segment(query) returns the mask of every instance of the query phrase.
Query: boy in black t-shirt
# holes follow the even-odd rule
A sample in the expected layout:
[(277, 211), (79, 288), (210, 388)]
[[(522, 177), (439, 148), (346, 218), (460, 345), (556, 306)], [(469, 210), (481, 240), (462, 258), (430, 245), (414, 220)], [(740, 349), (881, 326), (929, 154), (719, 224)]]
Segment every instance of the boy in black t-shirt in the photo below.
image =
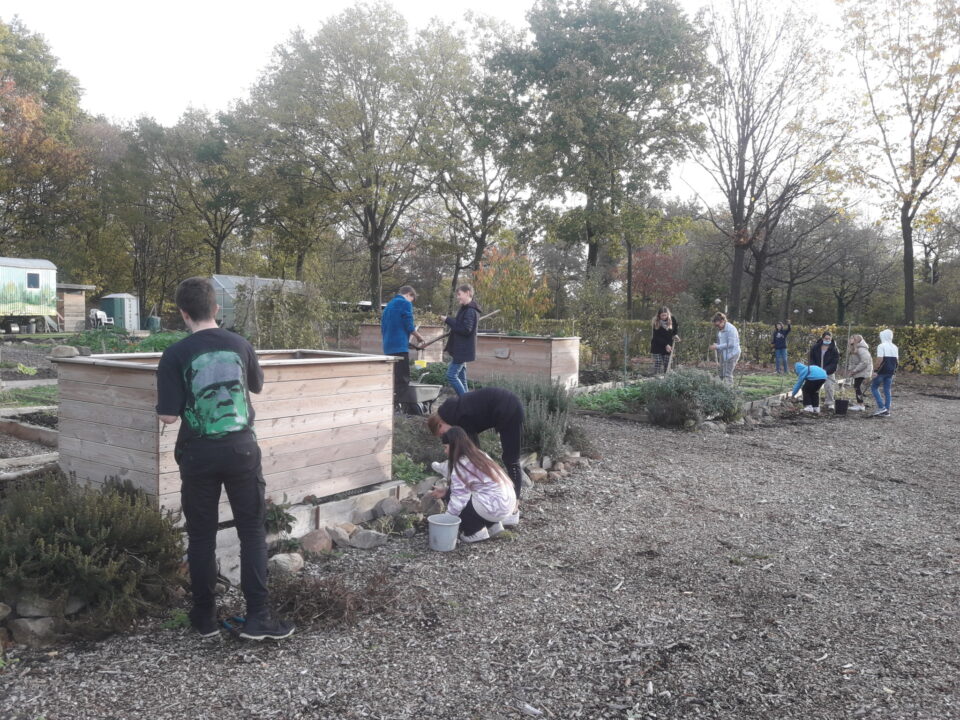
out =
[(221, 486), (226, 489), (241, 546), (241, 586), (247, 605), (246, 620), (239, 632), (241, 638), (256, 640), (288, 638), (294, 631), (292, 624), (270, 618), (266, 577), (267, 551), (265, 532), (265, 485), (261, 469), (261, 455), (253, 429), (254, 411), (248, 394), (262, 391), (263, 374), (252, 346), (241, 336), (219, 328), (214, 319), (218, 309), (213, 288), (206, 278), (196, 277), (182, 281), (176, 292), (176, 303), (191, 335), (169, 347), (162, 355), (157, 372), (158, 402), (156, 408), (161, 421), (168, 424), (182, 420), (175, 448), (181, 479), (181, 501), (188, 537), (188, 556), (193, 602), (190, 617), (193, 628), (204, 638), (219, 634), (214, 593), (217, 571), (215, 551)]

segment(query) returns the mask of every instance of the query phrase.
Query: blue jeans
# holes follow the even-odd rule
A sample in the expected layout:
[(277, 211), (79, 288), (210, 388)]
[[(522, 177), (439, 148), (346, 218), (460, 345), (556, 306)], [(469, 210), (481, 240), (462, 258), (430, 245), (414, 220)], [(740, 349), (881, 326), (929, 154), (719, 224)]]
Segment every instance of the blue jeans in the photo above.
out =
[(467, 392), (467, 384), (465, 363), (459, 363), (451, 362), (448, 368), (446, 378), (448, 382), (459, 397), (463, 395)]
[[(891, 402), (891, 387), (893, 375), (876, 375), (871, 382), (871, 391), (874, 397), (878, 410), (885, 409), (889, 411)], [(880, 392), (877, 390), (882, 382), (883, 388), (883, 394), (885, 398), (885, 402), (881, 398)]]
[(781, 349), (775, 349), (775, 371), (778, 372), (782, 371), (787, 373), (788, 369), (787, 364), (788, 360), (786, 347)]

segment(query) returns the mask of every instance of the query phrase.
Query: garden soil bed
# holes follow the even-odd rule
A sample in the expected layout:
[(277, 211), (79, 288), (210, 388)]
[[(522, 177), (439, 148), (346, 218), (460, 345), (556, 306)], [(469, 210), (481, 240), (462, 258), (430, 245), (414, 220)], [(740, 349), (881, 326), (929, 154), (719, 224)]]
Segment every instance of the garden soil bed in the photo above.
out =
[(756, 426), (732, 426), (725, 432), (683, 432), (592, 417), (578, 418), (601, 459), (552, 484), (538, 485), (524, 505), (522, 524), (514, 539), (500, 538), (447, 553), (430, 552), (423, 533), (370, 551), (348, 550), (309, 569), (361, 581), (384, 569), (399, 591), (392, 612), (363, 618), (355, 625), (303, 630), (282, 645), (246, 644), (228, 637), (207, 641), (149, 620), (133, 633), (96, 643), (69, 643), (53, 651), (14, 649), (0, 675), (0, 718), (74, 720), (98, 718), (381, 718), (709, 718), (713, 719), (914, 718), (937, 720), (960, 717), (960, 538), (956, 402), (928, 394), (955, 395), (956, 381), (897, 378), (892, 418), (802, 416), (794, 409)]
[(18, 342), (6, 341), (0, 346), (0, 361), (7, 363), (17, 363), (34, 368), (38, 371), (32, 375), (21, 373), (15, 368), (0, 368), (0, 380), (7, 381), (14, 381), (48, 379), (57, 378), (56, 367), (48, 358), (54, 345), (47, 343), (35, 343), (31, 341)]

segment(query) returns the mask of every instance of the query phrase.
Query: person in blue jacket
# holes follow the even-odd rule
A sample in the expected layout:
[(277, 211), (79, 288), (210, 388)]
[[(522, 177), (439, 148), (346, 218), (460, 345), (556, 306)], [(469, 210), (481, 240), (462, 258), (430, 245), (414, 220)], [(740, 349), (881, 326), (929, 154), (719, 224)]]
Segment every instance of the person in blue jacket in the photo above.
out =
[(771, 343), (775, 353), (775, 372), (778, 374), (788, 372), (787, 336), (792, 329), (790, 320), (788, 320), (785, 327), (780, 321), (776, 323)]
[(468, 284), (463, 284), (456, 289), (456, 297), (460, 306), (455, 317), (444, 317), (444, 323), (450, 327), (450, 334), (444, 350), (451, 356), (451, 362), (448, 368), (446, 379), (459, 397), (467, 393), (466, 363), (476, 360), (476, 341), (480, 312), (480, 308), (474, 300), (474, 288)]
[(798, 379), (791, 392), (791, 397), (795, 396), (798, 391), (802, 389), (803, 405), (803, 412), (820, 413), (819, 394), (821, 388), (827, 380), (827, 374), (822, 367), (814, 365), (806, 365), (797, 361), (795, 368)]
[(422, 346), (424, 339), (416, 330), (413, 313), (413, 302), (417, 296), (413, 286), (406, 285), (399, 288), (397, 295), (386, 305), (381, 318), (381, 330), (383, 354), (400, 358), (393, 365), (394, 405), (402, 407), (416, 401), (410, 397), (410, 376), (409, 357), (410, 337), (413, 336)]

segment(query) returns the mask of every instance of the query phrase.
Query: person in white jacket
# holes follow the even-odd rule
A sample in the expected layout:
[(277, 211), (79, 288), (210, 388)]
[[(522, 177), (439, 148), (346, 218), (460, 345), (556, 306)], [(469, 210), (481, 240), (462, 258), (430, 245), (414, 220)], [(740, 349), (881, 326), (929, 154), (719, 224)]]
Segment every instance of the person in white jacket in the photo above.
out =
[(717, 312), (713, 318), (713, 323), (718, 332), (717, 342), (709, 346), (709, 350), (716, 350), (718, 354), (720, 380), (726, 383), (733, 384), (733, 373), (741, 354), (738, 329), (728, 321), (724, 313)]
[(513, 483), (503, 469), (473, 443), (462, 428), (454, 426), (445, 431), (441, 438), (448, 456), (449, 495), (447, 513), (461, 517), (461, 539), (465, 542), (476, 542), (488, 539), (504, 531), (502, 521), (516, 513), (517, 499)]
[(849, 377), (854, 378), (854, 386), (856, 398), (856, 404), (850, 406), (850, 411), (861, 411), (865, 410), (864, 401), (864, 390), (863, 385), (865, 381), (870, 379), (873, 373), (873, 364), (868, 345), (860, 334), (853, 334), (849, 341), (848, 360), (847, 365)]

